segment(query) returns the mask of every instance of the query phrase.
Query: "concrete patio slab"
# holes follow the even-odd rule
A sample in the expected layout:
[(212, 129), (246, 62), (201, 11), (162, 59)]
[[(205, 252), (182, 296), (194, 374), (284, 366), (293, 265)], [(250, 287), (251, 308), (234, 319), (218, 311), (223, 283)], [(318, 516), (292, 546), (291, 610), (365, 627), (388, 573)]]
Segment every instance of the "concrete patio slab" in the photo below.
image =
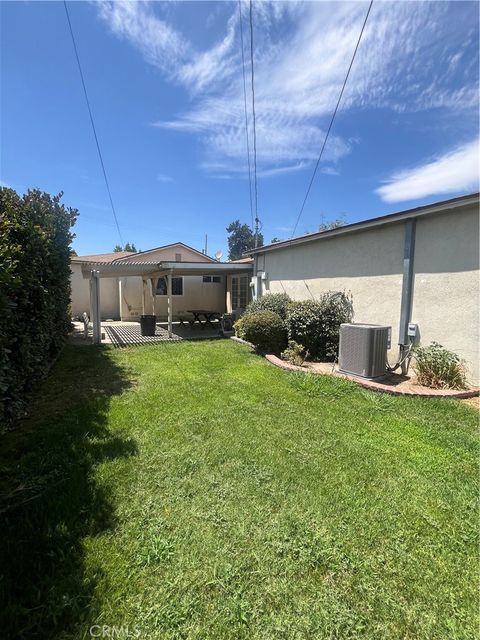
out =
[[(189, 340), (216, 339), (221, 337), (219, 333), (219, 328), (201, 327), (197, 324), (192, 327), (178, 323), (173, 323), (173, 333), (171, 338), (168, 333), (167, 323), (157, 323), (155, 336), (142, 336), (138, 322), (107, 321), (101, 323), (102, 344), (111, 344), (117, 347), (122, 347), (134, 345), (151, 344)], [(88, 345), (93, 344), (91, 327), (89, 331), (88, 339), (84, 337), (84, 327), (82, 322), (73, 322), (74, 327), (68, 341), (77, 345)]]

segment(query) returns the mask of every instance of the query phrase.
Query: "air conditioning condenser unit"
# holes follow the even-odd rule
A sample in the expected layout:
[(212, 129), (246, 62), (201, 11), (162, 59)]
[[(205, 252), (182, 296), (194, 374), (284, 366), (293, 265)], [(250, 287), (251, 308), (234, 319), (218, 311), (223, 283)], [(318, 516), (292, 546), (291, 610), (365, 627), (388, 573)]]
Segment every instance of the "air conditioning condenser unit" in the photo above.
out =
[(366, 378), (377, 378), (386, 374), (387, 358), (387, 351), (390, 345), (391, 327), (371, 324), (350, 324), (346, 323), (340, 325), (340, 337), (338, 370), (341, 372)]

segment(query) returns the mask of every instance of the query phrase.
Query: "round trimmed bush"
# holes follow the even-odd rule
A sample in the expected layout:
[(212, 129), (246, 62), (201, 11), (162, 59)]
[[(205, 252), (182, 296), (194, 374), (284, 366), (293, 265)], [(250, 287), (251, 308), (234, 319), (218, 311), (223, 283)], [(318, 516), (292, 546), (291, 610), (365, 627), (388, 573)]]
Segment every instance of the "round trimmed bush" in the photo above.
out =
[(287, 308), (291, 301), (290, 297), (285, 293), (269, 293), (249, 303), (245, 310), (245, 315), (262, 311), (271, 311), (279, 315), (285, 321), (287, 313)]
[(278, 314), (271, 311), (261, 311), (254, 313), (244, 314), (234, 325), (235, 331), (237, 336), (253, 344), (258, 351), (269, 353), (280, 354), (286, 346), (287, 342), (287, 334), (285, 325), (282, 319)]

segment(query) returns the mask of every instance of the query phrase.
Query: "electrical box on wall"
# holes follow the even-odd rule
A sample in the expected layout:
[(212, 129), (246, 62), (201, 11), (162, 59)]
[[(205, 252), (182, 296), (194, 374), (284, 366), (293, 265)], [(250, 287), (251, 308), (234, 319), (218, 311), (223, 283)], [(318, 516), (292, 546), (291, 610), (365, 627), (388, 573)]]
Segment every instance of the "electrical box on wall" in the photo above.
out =
[(418, 325), (414, 323), (409, 323), (408, 326), (407, 333), (409, 337), (414, 339), (417, 337), (418, 329)]

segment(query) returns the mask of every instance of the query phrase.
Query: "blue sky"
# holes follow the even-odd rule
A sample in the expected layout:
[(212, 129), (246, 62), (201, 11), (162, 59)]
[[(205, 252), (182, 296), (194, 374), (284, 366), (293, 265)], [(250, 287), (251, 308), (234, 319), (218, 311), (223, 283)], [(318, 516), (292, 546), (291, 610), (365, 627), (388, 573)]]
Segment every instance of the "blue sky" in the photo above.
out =
[[(238, 2), (223, 2), (69, 2), (69, 10), (123, 238), (144, 250), (178, 240), (202, 249), (206, 233), (210, 253), (226, 248), (226, 226), (232, 219), (251, 220), (247, 166)], [(378, 2), (373, 7), (326, 151), (296, 233), (316, 230), (321, 222), (344, 215), (348, 223), (478, 190), (478, 2)], [(74, 247), (80, 255), (108, 251), (119, 241), (97, 155), (62, 2), (2, 2), (1, 7), (1, 182), (21, 192), (32, 186), (54, 193), (64, 190), (64, 202), (80, 210)], [(258, 203), (265, 239), (290, 237), (368, 5), (363, 2), (258, 2), (254, 2), (254, 42), (258, 167)], [(242, 3), (246, 58), (249, 62), (248, 4)]]

